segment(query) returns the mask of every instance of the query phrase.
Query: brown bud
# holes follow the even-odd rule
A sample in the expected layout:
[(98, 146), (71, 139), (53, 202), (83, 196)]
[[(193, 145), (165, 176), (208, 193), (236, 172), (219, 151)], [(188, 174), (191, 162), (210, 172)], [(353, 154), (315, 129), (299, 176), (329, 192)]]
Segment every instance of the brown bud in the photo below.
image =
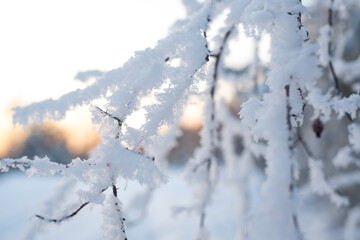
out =
[(209, 59), (209, 55), (207, 54), (205, 58), (205, 59), (208, 63)]
[(323, 122), (319, 119), (321, 118), (316, 118), (318, 119), (315, 119), (312, 125), (312, 128), (314, 132), (315, 133), (317, 138), (320, 138), (324, 127)]

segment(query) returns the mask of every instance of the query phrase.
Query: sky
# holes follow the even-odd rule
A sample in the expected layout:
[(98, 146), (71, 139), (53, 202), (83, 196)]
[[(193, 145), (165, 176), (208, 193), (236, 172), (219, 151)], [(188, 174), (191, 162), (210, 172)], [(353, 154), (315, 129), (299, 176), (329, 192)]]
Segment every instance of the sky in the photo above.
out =
[[(179, 0), (136, 0), (128, 1), (106, 0), (102, 1), (88, 0), (64, 0), (60, 1), (40, 0), (19, 0), (15, 1), (0, 1), (0, 117), (0, 139), (2, 143), (0, 147), (0, 155), (7, 139), (21, 138), (20, 136), (26, 134), (18, 125), (15, 131), (11, 116), (11, 109), (16, 106), (22, 106), (49, 98), (55, 99), (72, 90), (85, 87), (84, 83), (73, 79), (79, 71), (96, 70), (107, 71), (119, 67), (137, 51), (150, 47), (154, 47), (159, 39), (166, 37), (168, 30), (176, 19), (185, 18), (185, 10)], [(81, 109), (76, 113), (72, 113), (68, 120), (62, 125), (71, 125), (80, 135), (88, 131), (91, 126), (89, 122), (90, 115), (87, 109)]]
[[(82, 85), (72, 81), (77, 72), (92, 69), (109, 70), (121, 66), (135, 51), (154, 46), (157, 40), (166, 36), (168, 29), (176, 18), (184, 17), (185, 11), (178, 1), (172, 0), (161, 0), (149, 1), (139, 0), (127, 1), (126, 6), (123, 1), (108, 0), (104, 1), (81, 0), (73, 1), (60, 1), (38, 0), (33, 1), (19, 0), (21, 1), (0, 1), (0, 22), (1, 40), (0, 44), (1, 82), (7, 86), (0, 91), (2, 99), (12, 99), (7, 101), (9, 105), (24, 104), (50, 97), (56, 98), (68, 91)], [(164, 11), (159, 15), (158, 8), (163, 7), (174, 11)], [(179, 5), (175, 9), (174, 5)]]
[[(178, 19), (185, 18), (186, 12), (180, 0), (133, 0), (129, 1), (109, 0), (100, 1), (90, 0), (64, 0), (60, 1), (46, 0), (19, 0), (15, 1), (3, 0), (0, 4), (0, 121), (0, 158), (13, 145), (25, 137), (28, 133), (21, 126), (12, 124), (12, 108), (51, 98), (56, 99), (67, 92), (80, 88), (86, 88), (86, 84), (74, 79), (78, 72), (92, 70), (108, 71), (119, 67), (138, 51), (155, 46), (157, 41), (166, 37), (171, 25)], [(93, 131), (87, 106), (69, 114), (65, 120), (55, 124), (67, 130), (67, 135), (72, 136), (69, 145), (74, 146), (80, 143), (84, 143), (84, 139), (93, 139), (97, 133)], [(253, 53), (251, 40), (240, 35), (240, 42), (229, 42), (232, 51), (226, 62), (230, 67), (233, 62), (237, 67)], [(262, 41), (260, 48), (260, 57), (262, 61), (268, 62), (270, 58), (269, 49), (269, 39), (265, 37)], [(199, 112), (199, 106), (193, 106), (188, 109), (190, 113)], [(95, 143), (86, 143), (90, 145)], [(80, 148), (85, 146), (76, 146)]]

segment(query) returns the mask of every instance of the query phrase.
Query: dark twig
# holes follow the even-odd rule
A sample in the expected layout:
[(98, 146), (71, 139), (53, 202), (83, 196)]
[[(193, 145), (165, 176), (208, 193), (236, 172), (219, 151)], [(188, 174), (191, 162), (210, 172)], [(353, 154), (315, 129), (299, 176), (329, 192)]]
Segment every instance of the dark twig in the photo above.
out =
[(329, 61), (329, 65), (330, 71), (333, 77), (335, 83), (335, 87), (336, 87), (338, 93), (340, 93), (341, 92), (339, 84), (339, 80), (333, 66), (332, 60), (330, 58)]
[[(211, 108), (210, 117), (212, 122), (215, 122), (215, 96), (216, 88), (218, 80), (218, 75), (221, 58), (225, 46), (233, 29), (233, 26), (226, 32), (221, 45), (218, 53), (214, 55), (210, 55), (210, 56), (215, 58), (214, 71), (213, 75), (213, 79), (210, 91), (211, 103)], [(212, 155), (215, 156), (215, 148), (216, 150), (215, 143), (215, 129), (211, 128), (210, 129), (211, 152)], [(193, 168), (195, 172), (199, 166), (205, 163), (208, 163), (207, 168), (210, 169), (211, 165), (211, 157), (206, 159)], [(206, 37), (206, 34), (204, 34), (204, 37)]]
[[(289, 134), (288, 138), (289, 144), (289, 150), (292, 154), (293, 156), (293, 144), (291, 144), (292, 140), (292, 132), (291, 115), (290, 94), (290, 85), (286, 85), (284, 89), (285, 89), (286, 103), (286, 117)], [(294, 159), (291, 159), (290, 168), (290, 174), (289, 193), (291, 198), (295, 198), (295, 168)], [(294, 211), (292, 214), (293, 225), (295, 230), (296, 230), (298, 237), (298, 239), (302, 239), (302, 234), (301, 236), (300, 228), (298, 222), (298, 217), (296, 212)], [(292, 79), (292, 77), (289, 78)]]
[(96, 109), (100, 111), (99, 112), (103, 114), (112, 118), (117, 121), (118, 125), (118, 126), (120, 129), (120, 130), (115, 137), (115, 139), (119, 139), (120, 137), (120, 132), (122, 127), (123, 121), (118, 117), (114, 116), (114, 115), (109, 113), (109, 112), (104, 110), (97, 106), (96, 105)]
[[(328, 52), (329, 60), (328, 64), (329, 66), (330, 72), (334, 80), (335, 87), (337, 92), (336, 92), (341, 98), (343, 95), (343, 94), (340, 87), (340, 82), (333, 65), (333, 44), (332, 40), (333, 24), (334, 24), (333, 20), (334, 10), (333, 11), (334, 0), (331, 0), (331, 4), (328, 11), (328, 24), (330, 29), (328, 39), (329, 39), (328, 44)], [(346, 112), (346, 116), (350, 122), (353, 122), (353, 120), (349, 114), (347, 113)]]
[(40, 219), (48, 222), (59, 223), (63, 221), (73, 217), (82, 209), (90, 203), (88, 202), (84, 202), (86, 203), (83, 203), (80, 207), (70, 214), (61, 218), (57, 219), (55, 219), (47, 218), (37, 214), (35, 216)]
[[(73, 217), (79, 213), (82, 209), (90, 203), (89, 201), (86, 202), (80, 205), (75, 211), (70, 214), (57, 219), (53, 218), (49, 218), (42, 216), (38, 214), (34, 215), (38, 218), (47, 222), (54, 223), (60, 223), (65, 220), (67, 220)], [(107, 188), (101, 190), (101, 193), (107, 190)]]
[[(292, 16), (296, 16), (296, 19), (298, 23), (298, 30), (300, 30), (305, 26), (302, 23), (302, 13), (300, 12), (288, 12), (288, 15)], [(309, 33), (306, 29), (305, 31), (306, 35), (306, 38), (302, 41), (306, 42), (310, 40)], [(299, 1), (300, 3), (302, 2), (300, 1)]]
[(105, 110), (104, 110), (97, 106), (95, 106), (97, 110), (98, 110), (103, 114), (112, 118), (117, 121), (119, 127), (121, 128), (123, 123), (123, 121), (118, 117), (117, 117)]
[(118, 189), (115, 184), (115, 179), (112, 173), (112, 170), (111, 163), (107, 162), (106, 165), (108, 168), (111, 174), (111, 185), (112, 191), (114, 198), (114, 202), (115, 208), (120, 217), (119, 219), (121, 224), (121, 229), (124, 234), (124, 239), (122, 240), (127, 240), (125, 228), (125, 223), (124, 223), (126, 219), (122, 217), (122, 213), (119, 205), (117, 201), (118, 199), (118, 193), (117, 191)]
[(306, 142), (302, 137), (300, 131), (300, 130), (299, 128), (297, 133), (298, 137), (298, 141), (296, 142), (300, 142), (302, 145), (305, 151), (309, 157), (314, 158), (314, 155), (309, 146)]
[[(290, 131), (289, 140), (290, 142), (291, 138), (291, 131), (292, 127), (291, 120), (291, 113), (290, 98), (289, 100), (290, 96), (290, 85), (287, 85), (284, 87), (285, 91), (286, 98), (286, 102), (287, 120), (286, 118), (287, 122), (288, 130)], [(291, 147), (290, 150), (292, 150)]]
[(152, 161), (155, 161), (156, 158), (153, 156), (146, 155), (141, 146), (141, 144), (139, 147), (134, 150), (130, 149), (126, 147), (125, 149), (128, 151), (130, 151), (137, 154), (141, 155), (148, 159)]
[[(215, 160), (216, 156), (216, 147), (215, 140), (216, 136), (215, 117), (215, 96), (216, 88), (218, 80), (218, 75), (220, 63), (224, 48), (228, 40), (233, 28), (233, 25), (225, 34), (221, 45), (218, 53), (214, 55), (208, 55), (207, 59), (208, 61), (210, 56), (215, 58), (213, 78), (211, 83), (210, 94), (211, 101), (210, 120), (212, 123), (209, 128), (210, 134), (210, 145), (211, 149), (210, 152), (210, 156), (204, 160), (194, 167), (194, 173), (201, 165), (206, 164), (207, 173), (206, 180), (209, 187), (212, 184), (210, 180), (210, 170), (211, 166)], [(201, 230), (205, 227), (206, 212), (205, 211), (206, 205), (205, 203), (201, 212), (199, 226)], [(207, 34), (204, 34), (205, 39)]]
[(193, 172), (196, 172), (200, 166), (201, 166), (207, 163), (208, 165), (210, 161), (211, 163), (210, 158), (206, 158), (206, 159), (195, 165), (193, 169)]
[(302, 115), (304, 115), (305, 109), (306, 108), (306, 104), (302, 90), (299, 86), (297, 89), (299, 93), (301, 99), (303, 103), (302, 108), (302, 113), (301, 111)]
[[(214, 55), (211, 56), (215, 58), (215, 60), (213, 78), (210, 91), (211, 103), (211, 113), (210, 111), (211, 122), (215, 123), (215, 95), (218, 79), (218, 75), (220, 63), (225, 46), (233, 30), (234, 26), (233, 26), (226, 32), (221, 45), (218, 53)], [(212, 154), (215, 155), (215, 129), (211, 128), (210, 129), (210, 133), (212, 150)]]
[(328, 50), (329, 60), (328, 65), (329, 63), (329, 68), (334, 80), (335, 86), (336, 89), (338, 94), (341, 94), (341, 92), (339, 84), (339, 80), (333, 66), (332, 60), (333, 56), (332, 45), (332, 41), (333, 23), (333, 8), (334, 0), (331, 0), (331, 4), (328, 11), (328, 24), (330, 29), (329, 32)]
[(225, 34), (224, 38), (223, 39), (222, 45), (221, 45), (218, 53), (214, 55), (210, 55), (216, 59), (215, 61), (213, 77), (213, 81), (210, 92), (212, 100), (214, 99), (215, 92), (218, 79), (219, 66), (224, 49), (225, 46), (233, 30), (233, 25)]
[[(122, 217), (120, 217), (121, 229), (125, 236), (124, 240), (127, 240), (125, 228), (125, 223), (124, 223), (126, 219)], [(114, 198), (118, 198), (117, 188), (115, 184), (113, 182), (112, 187), (112, 189)], [(116, 210), (120, 215), (121, 216), (122, 214), (117, 202), (115, 200), (115, 206)]]

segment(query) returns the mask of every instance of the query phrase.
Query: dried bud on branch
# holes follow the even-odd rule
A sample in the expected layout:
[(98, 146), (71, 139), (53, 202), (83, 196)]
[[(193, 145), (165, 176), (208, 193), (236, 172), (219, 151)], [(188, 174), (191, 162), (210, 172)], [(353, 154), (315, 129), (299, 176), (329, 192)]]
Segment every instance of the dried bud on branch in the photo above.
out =
[(312, 128), (314, 132), (315, 133), (317, 138), (320, 138), (324, 127), (323, 122), (319, 119), (321, 118), (316, 118), (318, 119), (315, 119), (312, 125)]

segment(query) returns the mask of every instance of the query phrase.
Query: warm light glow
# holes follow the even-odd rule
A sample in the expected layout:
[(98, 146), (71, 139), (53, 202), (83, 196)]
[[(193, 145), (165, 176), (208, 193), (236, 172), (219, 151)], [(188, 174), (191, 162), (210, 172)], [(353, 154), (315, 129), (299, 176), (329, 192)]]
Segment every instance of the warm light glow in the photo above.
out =
[[(59, 122), (56, 122), (52, 120), (45, 120), (41, 126), (33, 124), (24, 129), (23, 127), (16, 123), (15, 128), (3, 129), (0, 136), (4, 140), (0, 146), (0, 158), (18, 156), (22, 151), (29, 137), (46, 133), (54, 140), (60, 142), (64, 141), (68, 152), (75, 156), (86, 156), (89, 151), (95, 147), (101, 140), (97, 133), (97, 131), (93, 129), (90, 119), (90, 113), (85, 108), (74, 111), (68, 112), (66, 119)], [(56, 144), (51, 142), (48, 144)], [(46, 140), (50, 142), (50, 139)]]
[(18, 147), (22, 145), (23, 142), (27, 135), (25, 131), (20, 125), (17, 125), (13, 128), (7, 128), (3, 129), (0, 133), (0, 139), (2, 139), (0, 146), (0, 158), (3, 158), (8, 156), (11, 152), (18, 151)]
[(204, 102), (197, 96), (193, 95), (189, 100), (187, 106), (185, 107), (181, 122), (180, 124), (182, 128), (194, 130), (198, 130), (202, 125), (202, 121)]
[[(0, 80), (1, 84), (0, 93), (0, 157), (4, 157), (16, 146), (26, 139), (29, 130), (13, 124), (10, 109), (16, 106), (22, 106), (49, 98), (55, 99), (72, 90), (85, 87), (86, 83), (73, 80), (79, 71), (94, 70), (107, 71), (119, 67), (131, 57), (136, 51), (155, 46), (156, 42), (167, 35), (169, 29), (176, 19), (185, 18), (185, 11), (179, 0), (158, 0), (150, 1), (142, 0), (124, 1), (110, 0), (106, 1), (84, 0), (73, 1), (69, 0), (58, 1), (36, 0), (32, 1), (21, 0), (17, 1), (0, 1), (0, 31), (2, 36), (0, 40)], [(64, 131), (68, 148), (76, 154), (92, 148), (98, 143), (99, 138), (91, 126), (88, 107), (77, 113), (73, 112), (68, 114), (66, 120), (54, 124)]]
[(97, 131), (93, 127), (91, 120), (91, 115), (87, 108), (83, 107), (84, 108), (78, 108), (74, 111), (68, 112), (65, 120), (59, 122), (59, 126), (63, 127), (66, 135), (66, 145), (70, 152), (75, 155), (81, 155), (89, 151), (97, 146), (101, 140), (101, 139), (98, 135)]

